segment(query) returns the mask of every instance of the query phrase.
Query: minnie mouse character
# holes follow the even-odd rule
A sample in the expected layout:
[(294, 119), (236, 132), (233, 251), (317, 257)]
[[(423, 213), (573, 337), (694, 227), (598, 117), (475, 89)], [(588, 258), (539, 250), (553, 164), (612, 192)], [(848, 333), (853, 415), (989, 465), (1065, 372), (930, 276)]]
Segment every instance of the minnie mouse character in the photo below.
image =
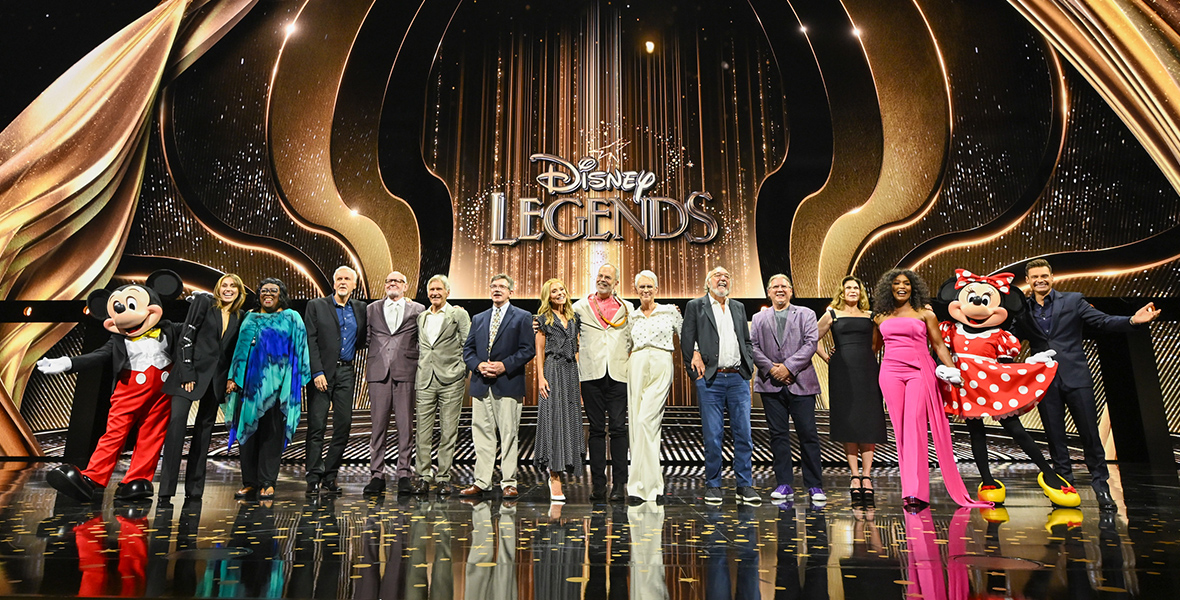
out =
[(944, 399), (947, 415), (964, 419), (970, 434), (973, 455), (982, 479), (978, 491), (979, 499), (1001, 504), (1006, 498), (1006, 487), (992, 477), (989, 469), (984, 418), (990, 417), (1000, 422), (1006, 432), (1042, 470), (1037, 481), (1053, 504), (1072, 508), (1080, 505), (1080, 497), (1072, 486), (1057, 474), (1023, 426), (1018, 417), (1035, 407), (1053, 379), (1057, 369), (1052, 350), (1036, 354), (1025, 363), (1000, 363), (999, 359), (1013, 360), (1020, 353), (1021, 345), (1017, 338), (1002, 327), (1013, 322), (1025, 309), (1024, 294), (1011, 292), (1014, 275), (1007, 273), (990, 276), (977, 275), (963, 269), (956, 269), (956, 275), (942, 285), (937, 299), (944, 304), (951, 321), (942, 321), (939, 327), (960, 371), (963, 384)]
[(76, 357), (44, 358), (37, 362), (37, 369), (46, 375), (78, 371), (110, 363), (116, 376), (106, 430), (99, 440), (85, 471), (66, 463), (49, 471), (46, 478), (49, 484), (61, 493), (82, 502), (89, 502), (107, 486), (127, 437), (135, 426), (139, 427), (134, 452), (128, 469), (116, 494), (118, 500), (143, 500), (153, 495), (152, 481), (170, 417), (170, 397), (162, 391), (173, 361), (171, 351), (184, 326), (193, 325), (192, 309), (185, 325), (163, 320), (162, 298), (175, 298), (182, 290), (181, 278), (173, 271), (161, 270), (151, 274), (144, 285), (128, 284), (113, 291), (95, 290), (88, 295), (87, 304), (90, 314), (101, 321), (104, 328), (113, 333), (106, 344), (93, 352)]

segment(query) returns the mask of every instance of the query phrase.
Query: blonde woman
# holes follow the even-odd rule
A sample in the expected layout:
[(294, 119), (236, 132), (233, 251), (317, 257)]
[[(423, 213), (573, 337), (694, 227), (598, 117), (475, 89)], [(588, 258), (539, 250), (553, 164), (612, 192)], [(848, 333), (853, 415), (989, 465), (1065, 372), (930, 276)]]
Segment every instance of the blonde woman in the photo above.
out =
[(886, 442), (886, 425), (879, 379), (879, 366), (872, 346), (875, 328), (868, 298), (861, 280), (853, 276), (847, 276), (818, 323), (818, 332), (821, 339), (831, 330), (836, 345), (830, 353), (822, 343), (818, 346), (817, 353), (829, 366), (830, 438), (842, 442), (851, 471), (850, 492), (854, 500), (871, 501), (874, 494), (871, 473), (875, 444)]
[(539, 312), (536, 316), (537, 331), (535, 335), (537, 360), (538, 418), (535, 446), (535, 465), (542, 470), (548, 470), (551, 502), (564, 502), (561, 473), (581, 471), (584, 444), (577, 359), (580, 320), (574, 312), (563, 282), (553, 277), (542, 285)]
[(659, 458), (662, 419), (673, 376), (673, 335), (679, 336), (683, 319), (676, 306), (668, 304), (657, 304), (654, 299), (659, 286), (657, 276), (651, 270), (643, 270), (635, 278), (634, 284), (641, 304), (630, 312), (632, 350), (628, 364), (628, 412), (631, 418), (629, 430), (629, 443), (631, 451), (631, 469), (627, 486), (628, 501), (633, 504), (655, 501), (663, 494), (664, 484)]

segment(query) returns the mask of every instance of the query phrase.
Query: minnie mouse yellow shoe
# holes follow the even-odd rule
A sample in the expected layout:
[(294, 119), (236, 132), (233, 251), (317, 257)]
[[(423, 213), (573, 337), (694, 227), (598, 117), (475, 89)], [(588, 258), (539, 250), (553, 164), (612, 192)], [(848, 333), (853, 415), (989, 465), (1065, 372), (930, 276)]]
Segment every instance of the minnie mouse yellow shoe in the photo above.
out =
[(1002, 482), (995, 480), (996, 486), (985, 486), (982, 482), (978, 487), (977, 494), (979, 500), (991, 502), (995, 504), (1002, 504), (1006, 498), (1006, 489)]
[(1053, 504), (1057, 506), (1069, 508), (1080, 506), (1081, 502), (1080, 496), (1072, 485), (1066, 484), (1059, 487), (1052, 487), (1045, 482), (1043, 473), (1039, 473), (1037, 480), (1043, 491)]

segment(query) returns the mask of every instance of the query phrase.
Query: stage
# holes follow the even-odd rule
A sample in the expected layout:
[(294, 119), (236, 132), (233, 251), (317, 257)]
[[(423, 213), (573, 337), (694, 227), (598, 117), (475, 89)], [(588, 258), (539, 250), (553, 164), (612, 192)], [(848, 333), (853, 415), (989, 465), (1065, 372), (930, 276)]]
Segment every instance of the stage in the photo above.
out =
[[(914, 516), (902, 512), (897, 471), (884, 467), (875, 477), (875, 507), (850, 501), (847, 469), (825, 468), (826, 505), (813, 504), (801, 493), (791, 502), (772, 503), (773, 477), (768, 468), (755, 469), (755, 484), (764, 497), (761, 505), (737, 505), (729, 480), (724, 504), (713, 508), (701, 502), (701, 468), (669, 467), (666, 495), (659, 504), (590, 503), (587, 473), (566, 482), (567, 505), (552, 506), (535, 470), (522, 468), (520, 499), (512, 503), (493, 493), (478, 501), (428, 496), (362, 496), (368, 469), (350, 465), (341, 474), (342, 494), (305, 498), (301, 467), (284, 463), (275, 501), (234, 500), (240, 482), (236, 460), (211, 461), (204, 498), (128, 505), (113, 502), (114, 484), (101, 504), (81, 505), (58, 496), (43, 480), (47, 463), (2, 462), (3, 513), (0, 517), (0, 594), (51, 597), (75, 596), (365, 598), (833, 598), (1168, 598), (1180, 584), (1180, 489), (1114, 466), (1112, 486), (1120, 510), (1100, 513), (1089, 486), (1080, 486), (1081, 510), (1053, 509), (1035, 485), (1035, 471), (1026, 464), (998, 465), (995, 473), (1010, 489), (1005, 508), (994, 512), (956, 511), (934, 477), (934, 506)], [(460, 465), (457, 480), (470, 480), (470, 466)], [(970, 466), (960, 465), (970, 486), (974, 480)]]

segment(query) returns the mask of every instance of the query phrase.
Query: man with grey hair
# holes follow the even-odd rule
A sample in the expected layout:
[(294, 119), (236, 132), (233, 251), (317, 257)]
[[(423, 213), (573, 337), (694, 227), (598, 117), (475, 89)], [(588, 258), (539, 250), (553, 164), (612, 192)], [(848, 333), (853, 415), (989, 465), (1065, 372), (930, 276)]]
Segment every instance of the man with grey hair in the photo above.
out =
[(728, 413), (732, 436), (734, 441), (733, 467), (737, 482), (737, 496), (740, 501), (756, 503), (762, 500), (752, 486), (752, 444), (750, 418), (752, 400), (749, 383), (754, 366), (751, 340), (744, 305), (729, 299), (731, 276), (725, 268), (717, 267), (710, 271), (705, 281), (706, 295), (687, 302), (681, 333), (681, 349), (689, 375), (695, 382), (704, 436), (706, 472), (705, 503), (718, 504), (722, 502), (721, 486), (722, 452), (725, 413)]
[(413, 482), (410, 458), (413, 430), (414, 393), (418, 363), (419, 343), (418, 315), (425, 309), (423, 305), (404, 296), (408, 286), (407, 276), (398, 271), (393, 271), (385, 279), (385, 299), (368, 305), (368, 329), (369, 352), (366, 364), (366, 374), (371, 404), (370, 465), (371, 479), (364, 490), (368, 495), (385, 491), (385, 461), (390, 415), (394, 417), (397, 431), (398, 451), (396, 470), (399, 494), (424, 493), (428, 490), (420, 482)]
[(812, 310), (790, 304), (794, 289), (785, 274), (775, 274), (768, 279), (766, 291), (774, 309), (761, 311), (753, 317), (751, 329), (752, 353), (757, 370), (754, 380), (754, 388), (761, 396), (771, 434), (770, 442), (777, 486), (770, 496), (776, 500), (789, 499), (793, 493), (793, 468), (789, 434), (790, 420), (794, 420), (796, 433), (800, 443), (804, 484), (813, 502), (822, 504), (827, 499), (822, 489), (820, 445), (814, 410), (820, 387), (811, 359), (818, 344), (818, 329), (816, 315)]
[[(416, 402), (416, 470), (423, 483), (436, 483), (438, 495), (446, 496), (452, 493), (451, 474), (465, 383), (466, 369), (463, 360), (463, 347), (471, 328), (471, 321), (466, 309), (451, 305), (447, 302), (451, 289), (449, 279), (441, 273), (428, 279), (426, 293), (431, 305), (418, 315), (419, 343), (419, 357), (415, 388)], [(431, 452), (436, 415), (440, 424), (440, 432), (437, 473), (432, 470)]]
[(627, 385), (630, 344), (628, 316), (633, 309), (632, 304), (618, 296), (615, 291), (619, 278), (618, 268), (610, 264), (602, 264), (596, 273), (595, 292), (574, 302), (573, 309), (581, 324), (578, 358), (580, 388), (590, 430), (588, 440), (592, 488), (591, 501), (601, 501), (607, 498), (607, 440), (608, 432), (613, 485), (610, 492), (611, 501), (625, 500), (628, 477)]
[[(357, 272), (349, 266), (340, 266), (333, 274), (333, 295), (309, 300), (304, 315), (313, 385), (308, 403), (308, 423), (306, 447), (306, 477), (308, 494), (315, 494), (321, 486), (331, 492), (338, 492), (337, 477), (351, 428), (355, 382), (354, 360), (357, 349), (365, 347), (367, 340), (362, 334), (367, 326), (365, 303), (352, 297), (358, 278)], [(332, 411), (333, 433), (325, 461), (323, 449), (329, 407)]]
[(474, 316), (463, 350), (463, 359), (471, 375), (469, 389), (472, 400), (472, 436), (476, 454), (474, 482), (459, 493), (465, 497), (478, 497), (491, 488), (496, 456), (497, 436), (500, 442), (501, 484), (504, 499), (515, 500), (519, 495), (516, 478), (518, 463), (518, 434), (521, 410), (526, 388), (525, 367), (534, 358), (536, 350), (530, 313), (509, 303), (515, 282), (507, 274), (496, 274), (488, 284), (493, 307)]

